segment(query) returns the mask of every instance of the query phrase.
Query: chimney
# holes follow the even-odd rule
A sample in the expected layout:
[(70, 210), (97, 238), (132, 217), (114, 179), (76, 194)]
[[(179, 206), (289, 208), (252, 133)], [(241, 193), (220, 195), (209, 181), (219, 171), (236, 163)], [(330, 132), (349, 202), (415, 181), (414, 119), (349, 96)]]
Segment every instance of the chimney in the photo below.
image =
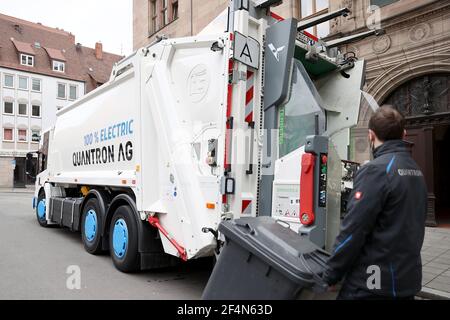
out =
[(98, 60), (102, 60), (103, 59), (103, 55), (102, 44), (101, 42), (97, 42), (95, 46), (95, 56)]
[(75, 35), (71, 33), (69, 33), (69, 38), (72, 43), (75, 44)]

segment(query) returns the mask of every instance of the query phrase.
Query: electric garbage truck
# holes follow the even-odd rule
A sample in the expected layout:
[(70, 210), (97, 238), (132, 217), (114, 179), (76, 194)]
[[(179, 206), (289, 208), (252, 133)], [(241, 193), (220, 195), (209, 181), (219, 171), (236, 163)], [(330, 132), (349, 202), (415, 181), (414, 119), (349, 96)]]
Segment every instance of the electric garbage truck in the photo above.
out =
[(341, 199), (344, 189), (351, 188), (351, 176), (356, 164), (341, 161), (349, 158), (350, 128), (357, 124), (364, 74), (364, 62), (339, 52), (338, 46), (380, 32), (376, 29), (349, 37), (325, 42), (304, 31), (314, 25), (348, 13), (346, 8), (306, 21), (282, 18), (271, 12), (271, 6), (281, 1), (241, 1), (231, 0), (227, 11), (197, 36), (173, 39), (161, 38), (115, 64), (108, 82), (58, 112), (55, 125), (43, 134), (39, 151), (29, 157), (38, 155), (35, 196), (32, 203), (40, 226), (58, 225), (80, 233), (85, 250), (93, 255), (108, 250), (117, 269), (125, 272), (169, 266), (179, 262), (217, 254), (222, 238), (217, 229), (221, 221), (266, 215), (284, 222), (298, 233), (308, 235), (317, 246), (329, 249), (337, 233), (342, 212)]

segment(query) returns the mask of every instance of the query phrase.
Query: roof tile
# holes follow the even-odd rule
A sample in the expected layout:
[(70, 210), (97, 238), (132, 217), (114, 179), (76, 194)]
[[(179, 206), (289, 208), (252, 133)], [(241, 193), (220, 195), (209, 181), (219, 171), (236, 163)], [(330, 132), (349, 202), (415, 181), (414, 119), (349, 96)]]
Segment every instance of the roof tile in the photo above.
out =
[(22, 42), (17, 40), (11, 39), (11, 40), (13, 43), (18, 52), (21, 53), (29, 54), (34, 56), (35, 54), (35, 53), (30, 43)]
[(62, 52), (60, 50), (46, 47), (43, 49), (45, 49), (51, 60), (52, 58), (52, 60), (65, 61), (63, 62), (67, 61)]

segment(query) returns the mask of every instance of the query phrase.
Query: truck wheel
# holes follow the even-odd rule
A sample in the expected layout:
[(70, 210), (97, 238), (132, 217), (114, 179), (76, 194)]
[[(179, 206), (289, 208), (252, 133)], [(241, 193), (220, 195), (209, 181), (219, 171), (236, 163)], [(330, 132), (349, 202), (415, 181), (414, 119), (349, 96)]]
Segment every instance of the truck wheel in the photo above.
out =
[(45, 192), (40, 192), (38, 196), (37, 204), (36, 209), (36, 215), (38, 223), (43, 227), (47, 227), (48, 225), (46, 218), (46, 205)]
[(114, 264), (117, 269), (123, 272), (133, 272), (139, 270), (138, 235), (138, 231), (136, 221), (132, 210), (129, 206), (125, 205), (117, 208), (113, 216), (110, 227), (109, 240), (109, 245), (112, 259)]
[(101, 223), (101, 216), (99, 207), (98, 202), (96, 198), (90, 198), (87, 202), (83, 210), (81, 222), (81, 231), (82, 239), (85, 250), (91, 254), (98, 254), (102, 251), (101, 240), (101, 233), (100, 229)]

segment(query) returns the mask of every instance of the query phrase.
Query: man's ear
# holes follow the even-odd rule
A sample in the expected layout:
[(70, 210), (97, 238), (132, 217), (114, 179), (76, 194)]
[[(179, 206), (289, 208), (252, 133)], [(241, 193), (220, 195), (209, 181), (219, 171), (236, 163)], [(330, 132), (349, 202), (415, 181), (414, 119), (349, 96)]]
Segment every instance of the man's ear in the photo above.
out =
[(370, 129), (368, 131), (368, 139), (371, 141), (375, 141), (376, 136), (375, 136), (374, 132)]
[(405, 140), (407, 133), (406, 128), (403, 132), (403, 140)]

